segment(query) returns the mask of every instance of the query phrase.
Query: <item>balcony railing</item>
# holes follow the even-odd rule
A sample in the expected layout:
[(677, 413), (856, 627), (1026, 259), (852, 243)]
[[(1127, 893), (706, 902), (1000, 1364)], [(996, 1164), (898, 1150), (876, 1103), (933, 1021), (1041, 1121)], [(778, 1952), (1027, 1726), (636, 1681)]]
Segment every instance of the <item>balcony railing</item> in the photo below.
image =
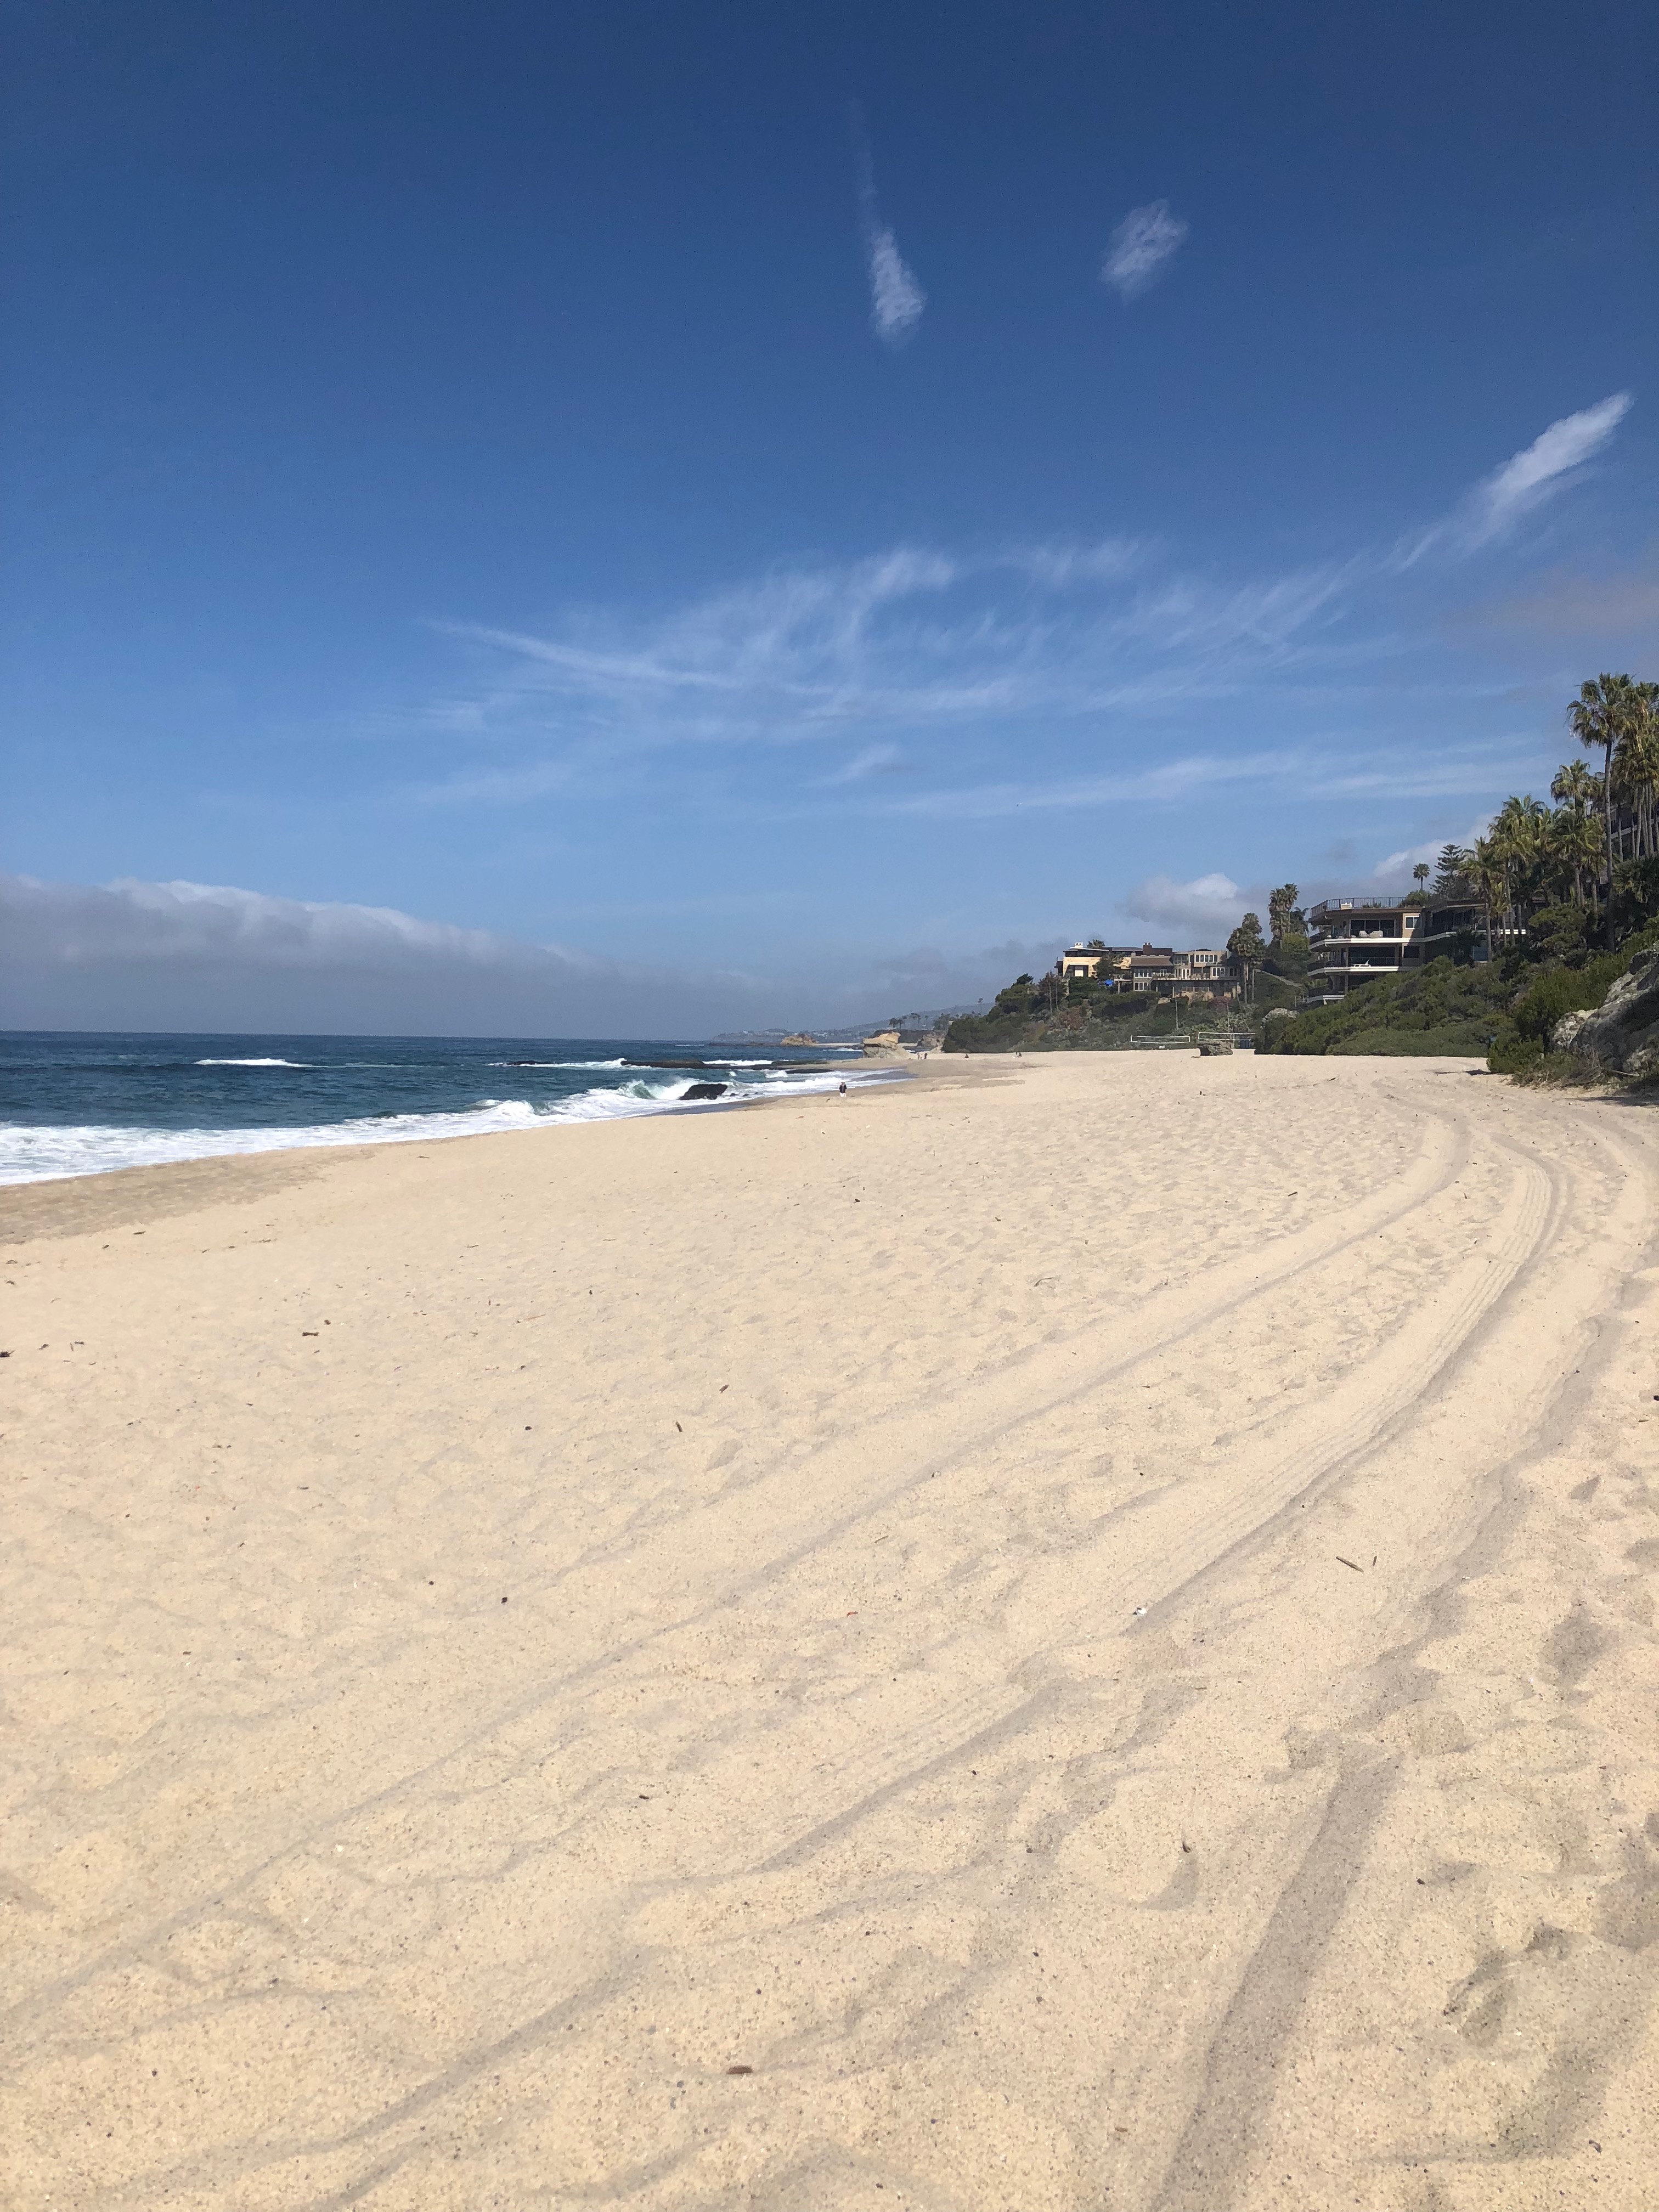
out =
[(1400, 944), (1412, 942), (1419, 933), (1414, 931), (1405, 933), (1379, 929), (1372, 931), (1345, 928), (1314, 933), (1310, 941), (1315, 947), (1335, 943)]

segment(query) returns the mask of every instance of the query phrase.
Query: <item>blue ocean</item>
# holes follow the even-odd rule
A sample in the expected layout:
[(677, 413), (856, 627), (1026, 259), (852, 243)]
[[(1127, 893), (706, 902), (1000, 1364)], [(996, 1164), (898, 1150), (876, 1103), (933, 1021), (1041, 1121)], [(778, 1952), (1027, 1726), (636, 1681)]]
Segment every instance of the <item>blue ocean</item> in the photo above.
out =
[(9, 1032), (0, 1034), (0, 1183), (25, 1182), (179, 1160), (293, 1147), (418, 1140), (651, 1114), (707, 1110), (785, 1095), (884, 1079), (863, 1066), (857, 1048), (545, 1038), (467, 1039)]

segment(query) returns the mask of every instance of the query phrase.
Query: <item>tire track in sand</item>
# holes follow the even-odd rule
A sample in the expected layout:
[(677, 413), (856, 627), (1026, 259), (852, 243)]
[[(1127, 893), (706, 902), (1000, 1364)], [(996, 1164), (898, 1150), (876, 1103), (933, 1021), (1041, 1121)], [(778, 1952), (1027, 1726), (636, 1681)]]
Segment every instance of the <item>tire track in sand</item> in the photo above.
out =
[[(574, 1644), (592, 1654), (529, 1692), (504, 1690), (483, 1718), (470, 1698), (446, 1733), (443, 1673), (453, 1668), (453, 1656), (418, 1649), (380, 1668), (382, 1686), (404, 1708), (426, 1713), (426, 1737), (448, 1735), (429, 1757), (341, 1794), (325, 1812), (301, 1824), (258, 1862), (204, 1867), (191, 1902), (59, 1973), (0, 2014), (0, 2023), (15, 2031), (40, 2020), (92, 1980), (124, 1971), (274, 1874), (286, 1858), (329, 1844), (340, 1826), (379, 1814), (438, 1779), (451, 1763), (474, 1756), (496, 1733), (554, 1708), (737, 1601), (746, 1600), (904, 1498), (920, 1496), (939, 1476), (1098, 1394), (1276, 1293), (1289, 1281), (1333, 1264), (1445, 1193), (1468, 1164), (1471, 1138), (1468, 1115), (1428, 1107), (1421, 1148), (1396, 1185), (1381, 1187), (1345, 1213), (1152, 1297), (1106, 1357), (1079, 1367), (1081, 1330), (982, 1370), (950, 1402), (887, 1417), (824, 1444), (794, 1466), (738, 1481), (651, 1528), (594, 1547), (556, 1575), (516, 1583), (514, 1597), (558, 1602)], [(617, 1620), (617, 1577), (625, 1568), (629, 1589), (675, 1585), (678, 1562), (693, 1545), (703, 1556), (739, 1564), (643, 1632), (633, 1610)], [(285, 1735), (307, 1747), (312, 1720), (307, 1708), (289, 1723), (269, 1723), (261, 1736), (260, 1765), (287, 1765)], [(866, 1465), (900, 1467), (904, 1473), (873, 1486), (860, 1478)], [(195, 1823), (193, 1850), (211, 1859), (210, 1818)], [(951, 1733), (964, 1741), (978, 1723), (964, 1711)], [(234, 1773), (227, 1771), (225, 1799), (235, 1799)], [(988, 1412), (1012, 1396), (1018, 1413)], [(234, 1768), (241, 1747), (228, 1745), (228, 1769)], [(141, 1822), (135, 1826), (134, 1850), (144, 1852)]]
[[(1224, 1448), (1213, 1449), (1207, 1469), (1109, 1518), (1088, 1549), (1028, 1567), (1016, 1598), (1006, 1602), (1012, 1643), (1025, 1657), (1081, 1640), (1143, 1634), (1156, 1628), (1165, 1608), (1183, 1602), (1200, 1579), (1367, 1455), (1409, 1417), (1540, 1249), (1560, 1211), (1549, 1176), (1534, 1162), (1512, 1152), (1514, 1195), (1498, 1249), (1472, 1255), (1442, 1289), (1329, 1393), (1276, 1420), (1271, 1461), (1242, 1484), (1234, 1478)], [(902, 1736), (835, 1765), (834, 1787), (852, 1801), (761, 1861), (763, 1870), (793, 1863), (858, 1820), (866, 1803), (904, 1790), (921, 1771), (932, 1772), (1032, 1709), (1018, 1682), (988, 1686), (933, 1711)], [(1000, 1448), (1074, 1398), (1091, 1395), (1085, 1387), (1004, 1426), (990, 1442)], [(811, 1797), (820, 1804), (832, 1780), (821, 1757), (808, 1763)], [(1154, 1350), (1114, 1366), (1097, 1389), (1156, 1355)]]
[[(1237, 1496), (1216, 1476), (1200, 1511), (1189, 1485), (1133, 1517), (1133, 1564), (1115, 1563), (1123, 1635), (1136, 1634), (1126, 1596), (1155, 1571), (1164, 1577), (1158, 1603), (1173, 1605), (1183, 1589), (1309, 1488), (1334, 1480), (1414, 1404), (1536, 1253), (1552, 1220), (1550, 1181), (1534, 1164), (1516, 1156), (1498, 1249), (1474, 1255), (1449, 1279), (1440, 1294), (1318, 1407), (1299, 1408), (1277, 1446), (1272, 1469)], [(757, 1851), (743, 1873), (764, 1878), (799, 1868), (926, 1778), (1012, 1740), (1038, 1722), (1052, 1723), (1085, 1691), (1050, 1680), (1034, 1692), (1008, 1684), (952, 1698), (861, 1755), (837, 1758), (831, 1775), (822, 1759), (800, 1756), (820, 1723), (804, 1717), (799, 1744), (775, 1739), (770, 1757), (773, 1825), (791, 1832), (776, 1850)], [(586, 2011), (580, 1993), (444, 2068), (442, 2078), (349, 2132), (350, 2147), (379, 2142), (501, 2065), (520, 2058)], [(1089, 1617), (1101, 1607), (1098, 1547), (1030, 1573), (1021, 1609), (1047, 1625), (1046, 1644), (1082, 1633), (1101, 1634)], [(895, 1496), (916, 1488), (953, 1463), (1011, 1449), (1057, 1412), (1078, 1407), (1145, 1362), (1162, 1357), (1167, 1339), (1156, 1339), (1105, 1364), (1100, 1375), (1004, 1422), (993, 1437), (936, 1456), (933, 1468), (893, 1488)], [(1313, 1275), (1377, 1231), (1374, 1210), (1297, 1267), (1263, 1268), (1247, 1291), (1230, 1285), (1224, 1301), (1206, 1300), (1204, 1311), (1236, 1310), (1278, 1288), (1289, 1274)], [(685, 1624), (676, 1620), (638, 1638), (626, 1656), (643, 1658)], [(1462, 1147), (1447, 1147), (1427, 1194), (1445, 1187)], [(772, 1561), (754, 1577), (763, 1581), (820, 1547), (805, 1541), (787, 1562)], [(1385, 1218), (1399, 1221), (1426, 1200), (1420, 1191), (1413, 1201), (1389, 1200)], [(277, 2164), (302, 2148), (272, 2143), (253, 2163)], [(562, 1701), (574, 1686), (568, 1681), (532, 1702), (539, 1711)], [(830, 1787), (852, 1798), (826, 1820), (820, 1810)], [(818, 1814), (802, 1826), (791, 1774)], [(703, 1771), (703, 1788), (721, 1794), (719, 1762)], [(342, 2139), (304, 2145), (310, 2155), (348, 2148)], [(873, 1510), (867, 1502), (832, 1532), (842, 1534)], [(649, 1951), (630, 1945), (636, 1974), (648, 1964)], [(333, 2193), (312, 2200), (319, 2208), (350, 2201)], [(1207, 1324), (1195, 1316), (1180, 1324), (1182, 1334)]]

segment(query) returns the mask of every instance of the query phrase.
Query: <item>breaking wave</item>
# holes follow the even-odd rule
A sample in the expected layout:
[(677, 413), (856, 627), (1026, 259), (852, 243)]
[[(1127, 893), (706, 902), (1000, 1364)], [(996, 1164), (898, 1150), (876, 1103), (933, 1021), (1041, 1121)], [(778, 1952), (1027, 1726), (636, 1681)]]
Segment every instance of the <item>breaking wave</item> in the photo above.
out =
[[(15, 1184), (109, 1172), (125, 1168), (284, 1150), (447, 1139), (514, 1130), (708, 1109), (702, 1101), (686, 1101), (686, 1091), (708, 1077), (645, 1072), (638, 1079), (612, 1087), (595, 1087), (538, 1107), (523, 1099), (482, 1099), (468, 1109), (450, 1112), (392, 1113), (300, 1127), (162, 1129), (143, 1127), (0, 1124), (0, 1184)], [(728, 1081), (720, 1107), (791, 1093), (811, 1094), (893, 1079), (838, 1071), (796, 1075), (788, 1069), (775, 1067), (750, 1079)], [(297, 1066), (289, 1062), (197, 1062), (200, 1065)], [(616, 1067), (619, 1062), (544, 1064)]]

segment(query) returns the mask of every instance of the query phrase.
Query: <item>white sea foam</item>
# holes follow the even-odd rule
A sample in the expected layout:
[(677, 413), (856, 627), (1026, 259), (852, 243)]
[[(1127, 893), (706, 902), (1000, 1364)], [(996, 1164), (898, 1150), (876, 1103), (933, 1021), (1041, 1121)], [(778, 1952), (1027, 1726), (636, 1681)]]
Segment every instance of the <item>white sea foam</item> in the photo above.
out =
[[(547, 1061), (517, 1060), (489, 1062), (488, 1066), (499, 1069), (517, 1067), (571, 1070), (609, 1070), (629, 1066), (644, 1069), (681, 1067), (685, 1063), (665, 1058), (661, 1061), (653, 1061), (636, 1055), (629, 1059)], [(719, 1054), (703, 1054), (700, 1064), (710, 1069), (789, 1066), (793, 1063), (777, 1063), (768, 1058), (738, 1058)]]
[(526, 1101), (486, 1101), (472, 1110), (449, 1114), (384, 1115), (323, 1125), (222, 1129), (160, 1130), (137, 1127), (0, 1125), (0, 1185), (112, 1171), (124, 1167), (261, 1152), (273, 1150), (439, 1139), (532, 1125), (538, 1118)]
[(258, 1068), (283, 1068), (302, 1069), (310, 1067), (312, 1063), (295, 1063), (282, 1058), (211, 1058), (199, 1060), (193, 1064), (198, 1066), (232, 1066)]
[[(471, 1109), (445, 1113), (387, 1115), (313, 1126), (174, 1130), (100, 1125), (42, 1127), (0, 1123), (0, 1186), (115, 1171), (124, 1168), (283, 1150), (445, 1139), (514, 1129), (651, 1115), (680, 1109), (698, 1111), (705, 1102), (684, 1102), (684, 1093), (700, 1077), (664, 1073), (617, 1087), (596, 1087), (540, 1109), (522, 1099), (482, 1100)], [(755, 1082), (728, 1084), (721, 1106), (775, 1095), (777, 1070)], [(892, 1079), (876, 1074), (848, 1078), (821, 1073), (794, 1079), (792, 1087), (805, 1093), (832, 1091), (842, 1079), (858, 1084)]]

